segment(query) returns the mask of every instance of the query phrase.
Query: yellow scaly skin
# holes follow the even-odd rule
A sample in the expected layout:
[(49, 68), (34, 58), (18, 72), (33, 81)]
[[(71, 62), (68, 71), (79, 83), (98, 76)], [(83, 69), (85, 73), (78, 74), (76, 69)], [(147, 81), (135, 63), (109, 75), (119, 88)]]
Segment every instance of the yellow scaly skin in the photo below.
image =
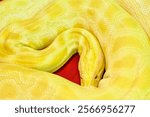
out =
[[(36, 0), (35, 3), (28, 0), (10, 0), (8, 1), (3, 1), (0, 5), (0, 63), (0, 98), (3, 99), (150, 99), (150, 42), (148, 37), (141, 26), (135, 19), (119, 6), (117, 2), (113, 0), (42, 0), (44, 1)], [(82, 78), (82, 85), (80, 86), (58, 76), (50, 73), (58, 69), (76, 52), (79, 52), (80, 56), (79, 70)], [(106, 72), (102, 75), (104, 68)]]
[(150, 39), (150, 1), (148, 0), (117, 0), (120, 5), (126, 10), (134, 17), (135, 17), (138, 22), (139, 20), (139, 22), (142, 26), (149, 37)]
[[(26, 20), (13, 23), (10, 24), (7, 20), (7, 26), (2, 28), (0, 35), (1, 44), (0, 42), (1, 53), (0, 60), (1, 62), (18, 64), (24, 66), (31, 68), (42, 70), (42, 71), (53, 72), (59, 69), (74, 53), (78, 52), (81, 57), (79, 63), (79, 67), (81, 78), (81, 84), (84, 86), (90, 86), (88, 85), (98, 86), (98, 83), (102, 75), (104, 68), (104, 62), (103, 55), (101, 51), (100, 45), (97, 38), (95, 37), (89, 32), (82, 28), (70, 27), (70, 28), (65, 24), (63, 20), (59, 18), (51, 20), (52, 17), (48, 16), (50, 14), (45, 14), (45, 12), (49, 12), (52, 8), (48, 6), (46, 8), (40, 11), (41, 13), (35, 15), (31, 18)], [(75, 22), (71, 25), (76, 25), (76, 17), (72, 18), (72, 22)], [(58, 4), (58, 1), (51, 4), (55, 6)], [(2, 19), (1, 26), (3, 25), (3, 19), (5, 20), (6, 16)], [(57, 17), (62, 17), (61, 15)]]

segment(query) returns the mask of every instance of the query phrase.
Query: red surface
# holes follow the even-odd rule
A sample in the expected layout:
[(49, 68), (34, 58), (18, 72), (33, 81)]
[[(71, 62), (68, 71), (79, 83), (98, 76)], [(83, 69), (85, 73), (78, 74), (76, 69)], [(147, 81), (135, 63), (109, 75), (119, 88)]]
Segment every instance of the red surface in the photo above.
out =
[(75, 83), (80, 84), (80, 77), (78, 69), (79, 56), (80, 55), (76, 54), (75, 55), (71, 57), (67, 63), (61, 68), (57, 71), (54, 73), (65, 78)]

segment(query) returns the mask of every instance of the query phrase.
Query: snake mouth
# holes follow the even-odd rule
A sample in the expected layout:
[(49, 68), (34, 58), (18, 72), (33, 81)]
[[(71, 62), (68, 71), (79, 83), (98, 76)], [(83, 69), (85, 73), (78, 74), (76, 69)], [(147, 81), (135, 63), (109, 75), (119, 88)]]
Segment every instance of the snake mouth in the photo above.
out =
[(55, 72), (53, 73), (63, 77), (64, 78), (73, 82), (79, 85), (81, 85), (80, 75), (78, 67), (79, 58), (80, 58), (79, 54), (74, 54), (62, 67)]

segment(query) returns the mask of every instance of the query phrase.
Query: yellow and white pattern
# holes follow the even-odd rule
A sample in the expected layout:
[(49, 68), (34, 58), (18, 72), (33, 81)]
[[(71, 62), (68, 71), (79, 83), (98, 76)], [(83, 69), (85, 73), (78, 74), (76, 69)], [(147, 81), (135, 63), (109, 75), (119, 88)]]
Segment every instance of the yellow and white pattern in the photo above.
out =
[[(150, 0), (5, 0), (0, 3), (0, 99), (150, 99), (150, 20)], [(81, 86), (53, 74), (53, 72), (57, 70), (65, 64), (71, 56), (78, 52), (80, 56), (79, 68), (81, 79)]]

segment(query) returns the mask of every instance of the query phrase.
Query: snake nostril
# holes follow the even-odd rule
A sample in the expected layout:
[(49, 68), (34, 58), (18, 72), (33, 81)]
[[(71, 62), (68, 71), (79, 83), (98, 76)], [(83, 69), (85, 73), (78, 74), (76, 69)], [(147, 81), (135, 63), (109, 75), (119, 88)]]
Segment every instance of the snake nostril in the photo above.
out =
[(79, 55), (80, 54), (77, 54), (73, 55), (65, 65), (55, 72), (55, 74), (56, 74), (65, 78), (75, 83), (80, 85), (81, 84), (79, 70), (78, 69)]

